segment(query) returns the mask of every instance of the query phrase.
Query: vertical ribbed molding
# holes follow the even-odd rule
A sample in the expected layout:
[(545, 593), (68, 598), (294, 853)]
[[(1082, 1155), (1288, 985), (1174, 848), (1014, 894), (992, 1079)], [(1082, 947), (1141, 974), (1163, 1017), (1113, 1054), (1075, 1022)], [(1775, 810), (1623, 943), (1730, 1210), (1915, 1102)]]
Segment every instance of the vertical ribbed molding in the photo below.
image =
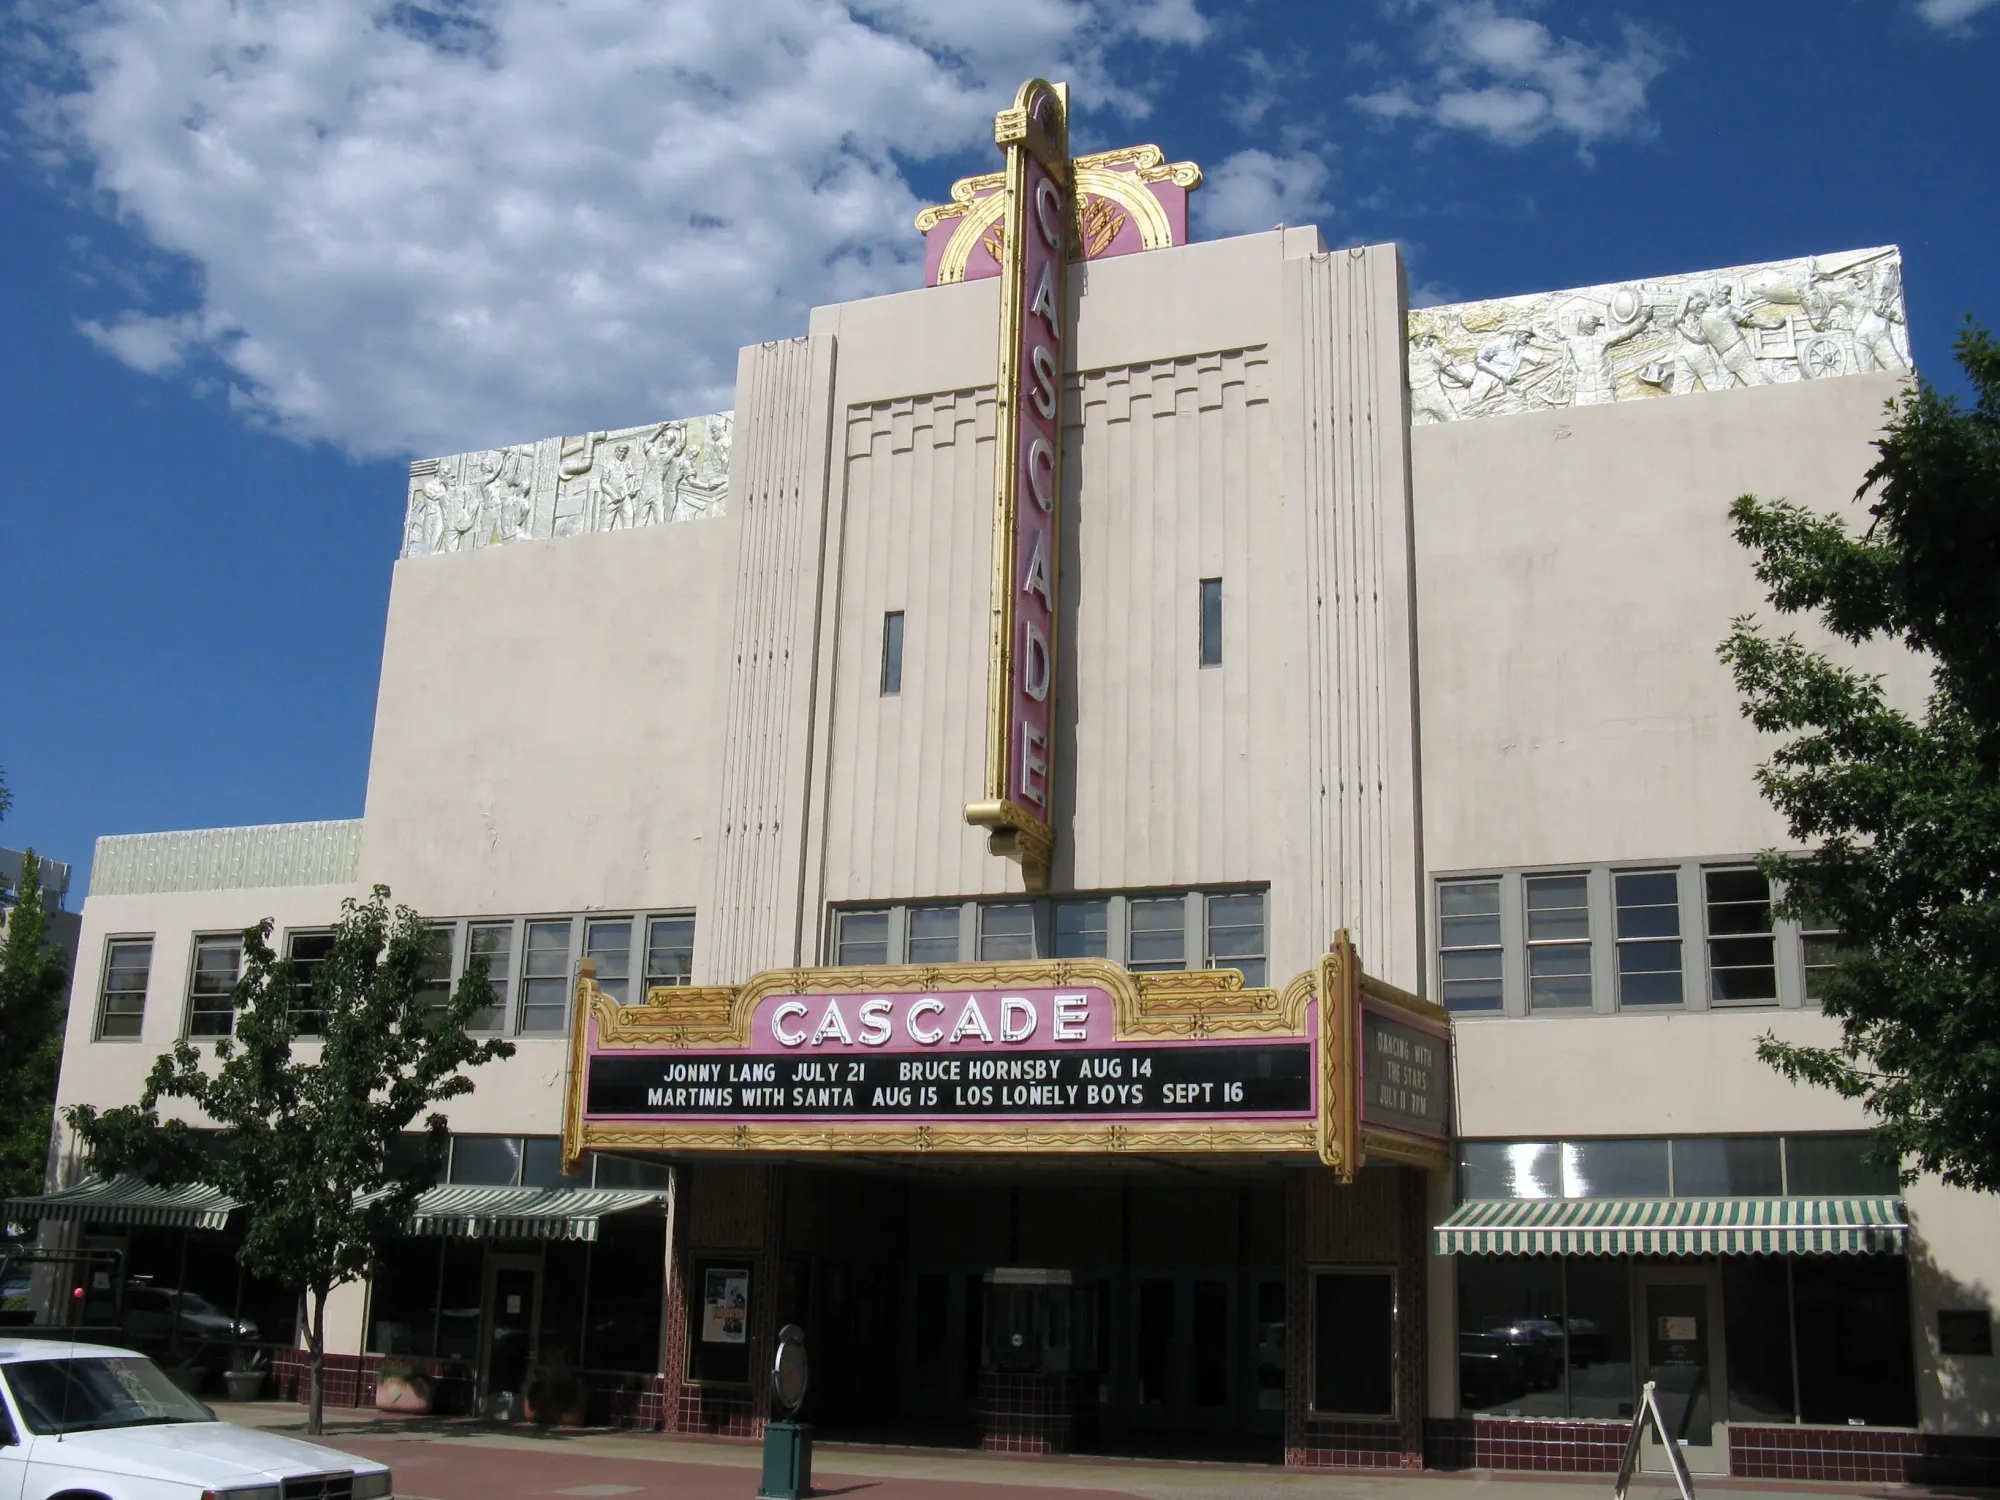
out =
[(1405, 294), (1399, 258), (1394, 246), (1353, 247), (1287, 260), (1283, 287), (1289, 342), (1285, 381), (1288, 486), (1297, 503), (1294, 533), (1302, 547), (1308, 623), (1299, 721), (1308, 768), (1305, 836), (1309, 916), (1324, 943), (1342, 925), (1352, 930), (1366, 971), (1421, 993), (1425, 986), (1411, 510), (1404, 369)]
[(731, 509), (741, 517), (742, 532), (737, 561), (713, 886), (699, 910), (695, 979), (698, 983), (739, 983), (759, 969), (799, 964), (806, 790), (815, 747), (812, 714), (819, 650), (820, 593), (825, 579), (825, 527), (835, 340), (830, 334), (746, 347), (739, 356)]

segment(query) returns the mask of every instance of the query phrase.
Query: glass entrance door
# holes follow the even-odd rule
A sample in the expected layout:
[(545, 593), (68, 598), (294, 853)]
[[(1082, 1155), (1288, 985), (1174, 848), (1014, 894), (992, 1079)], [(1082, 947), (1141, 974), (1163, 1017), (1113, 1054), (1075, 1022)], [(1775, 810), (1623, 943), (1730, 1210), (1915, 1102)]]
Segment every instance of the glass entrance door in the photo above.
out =
[[(1684, 1460), (1692, 1473), (1727, 1473), (1727, 1449), (1717, 1405), (1724, 1360), (1718, 1272), (1705, 1266), (1638, 1270), (1634, 1278), (1643, 1352), (1639, 1381), (1652, 1380), (1670, 1438), (1679, 1445)], [(1665, 1471), (1669, 1464), (1649, 1425), (1642, 1453), (1642, 1465), (1649, 1471)]]
[(1136, 1357), (1134, 1369), (1138, 1419), (1141, 1425), (1177, 1430), (1230, 1428), (1239, 1425), (1239, 1341), (1235, 1276), (1181, 1273), (1176, 1275), (1142, 1275), (1136, 1279)]
[(541, 1271), (540, 1257), (489, 1254), (486, 1261), (485, 1326), (481, 1363), (482, 1407), (488, 1415), (505, 1420), (519, 1417), (533, 1355), (533, 1335), (536, 1323)]

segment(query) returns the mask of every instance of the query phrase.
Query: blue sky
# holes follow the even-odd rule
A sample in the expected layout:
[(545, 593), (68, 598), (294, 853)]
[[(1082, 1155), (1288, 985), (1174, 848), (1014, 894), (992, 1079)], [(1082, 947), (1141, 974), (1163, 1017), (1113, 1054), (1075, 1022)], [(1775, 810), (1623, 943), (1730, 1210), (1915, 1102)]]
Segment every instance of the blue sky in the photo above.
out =
[(1079, 148), (1152, 141), (1208, 171), (1195, 205), (1200, 236), (1317, 221), (1331, 242), (1400, 241), (1419, 296), (1451, 301), (1890, 243), (1902, 245), (1914, 349), (1927, 375), (1956, 389), (1948, 348), (1965, 313), (1999, 326), (2000, 155), (1979, 129), (2000, 64), (2000, 0), (1824, 0), (1756, 5), (1429, 0), (1217, 3), (1209, 0), (896, 0), (846, 6), (803, 0), (411, 3), (110, 0), (19, 10), (0, 27), (0, 179), (8, 212), (0, 241), (0, 596), (11, 624), (0, 757), (17, 800), (0, 838), (79, 865), (78, 905), (94, 838), (105, 833), (359, 815), (362, 807), (381, 639), (408, 457), (727, 406), (737, 345), (801, 332), (809, 305), (918, 283), (914, 209), (994, 160), (987, 122), (1029, 72), (1072, 80)]

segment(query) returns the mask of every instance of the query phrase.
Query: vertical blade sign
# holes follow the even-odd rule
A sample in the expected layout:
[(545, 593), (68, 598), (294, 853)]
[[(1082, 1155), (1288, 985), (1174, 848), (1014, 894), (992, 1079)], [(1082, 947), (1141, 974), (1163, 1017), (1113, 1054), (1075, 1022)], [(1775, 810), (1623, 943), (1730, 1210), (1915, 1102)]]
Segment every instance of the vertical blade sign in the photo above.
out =
[(996, 480), (985, 798), (967, 805), (967, 822), (988, 829), (992, 852), (1019, 861), (1028, 890), (1045, 889), (1054, 842), (1051, 816), (1062, 442), (1067, 306), (1065, 280), (1070, 226), (1067, 87), (1034, 79), (1023, 85), (1012, 108), (995, 117), (995, 139), (1007, 152), (996, 436)]

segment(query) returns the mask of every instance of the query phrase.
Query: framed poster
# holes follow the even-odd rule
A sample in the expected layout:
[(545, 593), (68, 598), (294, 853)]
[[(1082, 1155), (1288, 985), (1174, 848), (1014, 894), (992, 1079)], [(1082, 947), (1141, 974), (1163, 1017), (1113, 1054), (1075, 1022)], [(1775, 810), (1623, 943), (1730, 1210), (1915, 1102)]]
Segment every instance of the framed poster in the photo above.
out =
[(746, 1268), (710, 1267), (704, 1273), (700, 1338), (704, 1343), (741, 1345), (747, 1342), (750, 1271)]

